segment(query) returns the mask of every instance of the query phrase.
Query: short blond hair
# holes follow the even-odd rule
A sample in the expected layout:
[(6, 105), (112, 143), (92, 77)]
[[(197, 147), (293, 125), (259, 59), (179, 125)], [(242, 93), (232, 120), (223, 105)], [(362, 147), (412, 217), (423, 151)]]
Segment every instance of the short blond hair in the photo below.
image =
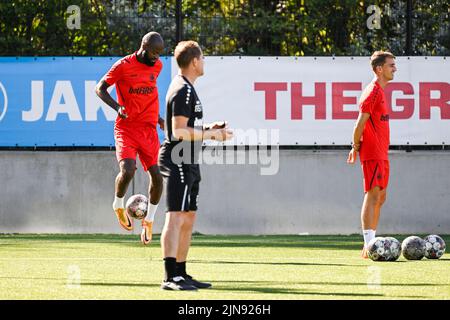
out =
[(381, 66), (383, 66), (386, 61), (386, 58), (391, 58), (395, 59), (396, 57), (391, 53), (387, 51), (375, 51), (370, 58), (371, 64), (373, 71), (375, 71), (376, 67)]
[(190, 40), (188, 41), (183, 41), (179, 42), (175, 49), (174, 54), (175, 60), (176, 58), (177, 63), (180, 68), (184, 68), (188, 67), (191, 62), (194, 58), (200, 58), (202, 54), (202, 51), (198, 43), (194, 41)]

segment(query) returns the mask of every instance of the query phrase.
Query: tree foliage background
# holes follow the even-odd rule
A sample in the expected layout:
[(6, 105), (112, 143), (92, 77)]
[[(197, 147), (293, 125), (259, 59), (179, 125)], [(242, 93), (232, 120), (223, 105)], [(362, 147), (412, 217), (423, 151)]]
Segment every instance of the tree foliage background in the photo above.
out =
[[(406, 1), (380, 0), (360, 1), (348, 0), (182, 0), (183, 38), (197, 40), (208, 55), (262, 55), (285, 56), (322, 55), (368, 55), (376, 49), (387, 49), (398, 55), (405, 55), (406, 39)], [(142, 35), (151, 30), (160, 31), (166, 42), (167, 54), (171, 54), (176, 43), (176, 0), (19, 0), (9, 1), (1, 0), (0, 5), (0, 56), (87, 55), (124, 55), (138, 49)], [(413, 0), (412, 55), (450, 55), (450, 10), (448, 0)], [(368, 29), (367, 22), (373, 13), (367, 12), (369, 5), (377, 5), (381, 10), (381, 29)], [(73, 11), (67, 10), (73, 4), (80, 8), (80, 29), (68, 29), (67, 24), (73, 17)]]

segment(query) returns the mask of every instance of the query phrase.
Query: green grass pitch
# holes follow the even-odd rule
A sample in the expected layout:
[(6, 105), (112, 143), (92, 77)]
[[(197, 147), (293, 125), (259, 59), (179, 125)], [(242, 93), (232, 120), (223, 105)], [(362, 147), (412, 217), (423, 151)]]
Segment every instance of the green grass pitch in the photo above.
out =
[[(262, 300), (267, 299), (450, 299), (450, 256), (448, 252), (439, 260), (406, 261), (402, 256), (397, 262), (374, 262), (360, 258), (361, 236), (215, 236), (194, 235), (188, 263), (188, 272), (200, 280), (211, 281), (214, 288), (192, 292), (173, 292), (160, 290), (160, 284), (164, 274), (159, 239), (156, 235), (152, 244), (144, 248), (138, 240), (138, 236), (104, 235), (0, 235), (0, 299), (183, 299), (190, 300), (213, 299), (217, 300), (236, 299)], [(445, 243), (450, 244), (450, 236), (444, 236)], [(400, 242), (407, 236), (395, 236)]]

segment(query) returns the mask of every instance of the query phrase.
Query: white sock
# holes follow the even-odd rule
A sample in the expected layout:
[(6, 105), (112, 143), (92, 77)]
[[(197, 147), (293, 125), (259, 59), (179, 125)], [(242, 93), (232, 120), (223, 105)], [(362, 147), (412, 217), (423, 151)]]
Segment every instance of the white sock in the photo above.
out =
[(365, 230), (363, 230), (364, 245), (366, 248), (368, 244), (374, 237), (375, 239), (375, 230), (369, 229)]
[(149, 222), (153, 222), (154, 221), (154, 217), (157, 210), (158, 204), (153, 204), (149, 203), (148, 211), (145, 220)]
[(113, 210), (115, 210), (119, 208), (125, 208), (124, 203), (124, 197), (120, 198), (116, 196), (115, 196), (113, 204), (112, 203)]

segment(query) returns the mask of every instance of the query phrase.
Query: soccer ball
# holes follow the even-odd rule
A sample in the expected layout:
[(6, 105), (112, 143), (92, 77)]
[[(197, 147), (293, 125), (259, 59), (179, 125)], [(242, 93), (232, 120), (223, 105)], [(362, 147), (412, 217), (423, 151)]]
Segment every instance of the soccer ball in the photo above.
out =
[(429, 259), (438, 259), (444, 254), (446, 247), (446, 245), (444, 241), (440, 236), (436, 235), (428, 235), (428, 236), (424, 238), (425, 246), (425, 257)]
[(373, 239), (372, 239), (367, 246), (368, 255), (371, 260), (376, 261), (386, 261), (386, 256), (385, 243), (386, 239), (382, 237), (377, 237)]
[(127, 212), (130, 217), (141, 220), (145, 218), (147, 214), (148, 206), (148, 200), (146, 196), (141, 194), (137, 194), (132, 196), (127, 200), (126, 207)]
[(402, 253), (404, 257), (408, 260), (420, 260), (424, 257), (425, 253), (425, 241), (419, 237), (415, 236), (410, 236), (403, 240), (401, 248), (402, 248)]
[(367, 247), (368, 251), (368, 255), (371, 260), (376, 261), (396, 261), (399, 257), (401, 253), (401, 247), (400, 242), (396, 239), (392, 237), (376, 237), (370, 241)]
[(395, 261), (400, 257), (401, 253), (401, 246), (400, 242), (396, 239), (392, 237), (386, 237), (384, 242), (385, 252), (386, 261)]

